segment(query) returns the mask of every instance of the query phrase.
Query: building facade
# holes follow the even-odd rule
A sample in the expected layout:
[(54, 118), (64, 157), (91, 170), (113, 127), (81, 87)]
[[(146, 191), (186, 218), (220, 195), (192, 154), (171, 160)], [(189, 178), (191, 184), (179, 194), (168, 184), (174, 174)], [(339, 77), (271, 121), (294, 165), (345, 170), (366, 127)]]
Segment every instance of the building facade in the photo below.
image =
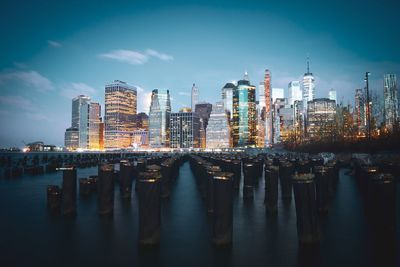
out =
[(197, 113), (193, 112), (189, 109), (183, 109), (179, 112), (170, 114), (170, 148), (200, 148), (200, 119)]
[(208, 124), (206, 134), (206, 141), (207, 139), (206, 147), (210, 149), (220, 149), (227, 148), (231, 147), (231, 128), (230, 128), (228, 115), (226, 112), (225, 106), (223, 102), (217, 102), (212, 106), (212, 110)]
[(364, 93), (362, 89), (356, 89), (355, 94), (355, 101), (354, 110), (353, 114), (354, 118), (353, 120), (356, 125), (357, 131), (357, 135), (360, 136), (365, 136), (366, 132), (367, 119), (366, 112), (366, 102)]
[(257, 123), (256, 108), (256, 102), (255, 100), (256, 90), (255, 86), (249, 83), (247, 72), (244, 79), (239, 81), (233, 92), (233, 121), (232, 125), (233, 145), (235, 147), (254, 147), (256, 144), (257, 135), (256, 128)]
[(329, 94), (329, 98), (330, 100), (334, 100), (336, 103), (337, 105), (337, 94), (336, 90), (332, 89), (330, 89)]
[(122, 81), (116, 80), (114, 82), (110, 83), (105, 86), (105, 149), (117, 149), (130, 147), (132, 142), (132, 133), (135, 127), (134, 116), (137, 111), (137, 88)]
[(397, 80), (395, 74), (384, 74), (384, 90), (383, 94), (384, 100), (384, 110), (385, 126), (387, 130), (392, 131), (395, 124), (399, 122), (399, 105), (398, 101)]
[(307, 117), (307, 134), (310, 139), (315, 139), (321, 140), (326, 139), (330, 139), (334, 138), (336, 130), (335, 117), (336, 119), (336, 102), (327, 98), (319, 98), (308, 102)]
[(79, 132), (78, 128), (75, 128), (71, 127), (66, 129), (64, 139), (64, 145), (69, 151), (73, 151), (77, 149), (79, 146)]
[(264, 128), (265, 134), (265, 146), (268, 146), (272, 145), (273, 141), (273, 124), (272, 115), (273, 111), (272, 104), (271, 80), (271, 73), (267, 68), (265, 71), (263, 85), (264, 83), (264, 90), (265, 112), (265, 124)]
[(169, 130), (171, 107), (169, 91), (170, 90), (156, 89), (152, 91), (150, 108), (149, 115), (149, 143), (152, 148), (158, 148), (169, 147)]
[(294, 101), (302, 100), (302, 93), (300, 83), (299, 81), (291, 81), (288, 85), (288, 103), (289, 105), (293, 105), (294, 103)]
[(235, 84), (231, 83), (226, 83), (224, 87), (223, 87), (221, 91), (222, 93), (222, 99), (225, 111), (229, 115), (229, 119), (232, 120), (233, 118), (233, 91), (235, 87)]

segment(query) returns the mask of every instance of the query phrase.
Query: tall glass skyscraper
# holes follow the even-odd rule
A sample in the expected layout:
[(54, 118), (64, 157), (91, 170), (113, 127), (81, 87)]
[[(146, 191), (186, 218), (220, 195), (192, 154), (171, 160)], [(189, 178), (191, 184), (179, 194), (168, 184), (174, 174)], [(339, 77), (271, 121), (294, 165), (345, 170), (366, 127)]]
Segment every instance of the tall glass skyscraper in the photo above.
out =
[(229, 119), (232, 120), (233, 118), (233, 91), (235, 87), (235, 84), (231, 83), (226, 83), (224, 87), (223, 87), (221, 91), (222, 95), (222, 99), (225, 111), (228, 115), (229, 113)]
[(257, 121), (256, 112), (256, 100), (255, 102), (256, 87), (249, 82), (247, 73), (245, 73), (244, 79), (239, 81), (233, 92), (233, 125), (232, 129), (233, 135), (233, 147), (254, 147), (256, 144), (257, 135), (256, 128)]
[(398, 99), (397, 82), (396, 75), (394, 74), (385, 74), (384, 77), (384, 109), (385, 125), (388, 130), (393, 130), (393, 127), (395, 123), (399, 121), (399, 106)]
[(101, 113), (101, 107), (99, 103), (98, 103), (93, 102), (89, 104), (88, 123), (88, 148), (94, 150), (99, 150), (100, 148), (100, 136), (99, 131), (100, 133)]
[(131, 147), (132, 143), (132, 136), (135, 125), (134, 116), (137, 111), (137, 88), (122, 81), (116, 80), (115, 81), (105, 86), (105, 149), (114, 149)]
[(79, 129), (80, 121), (80, 116), (81, 106), (90, 102), (91, 100), (89, 96), (81, 95), (78, 96), (72, 99), (72, 116), (71, 127)]
[(216, 102), (212, 107), (212, 111), (208, 123), (206, 134), (206, 147), (212, 149), (223, 148), (227, 148), (231, 147), (231, 130), (229, 124), (229, 119), (226, 112), (225, 107), (223, 102)]
[(362, 89), (356, 89), (355, 95), (354, 116), (354, 121), (357, 127), (358, 133), (358, 135), (365, 135), (366, 127), (366, 103), (365, 96)]
[(289, 105), (293, 105), (294, 103), (294, 101), (301, 100), (302, 100), (302, 93), (300, 83), (299, 81), (291, 81), (288, 85), (288, 103)]
[(310, 72), (309, 67), (309, 60), (307, 60), (307, 73), (304, 74), (303, 79), (303, 107), (306, 112), (307, 108), (307, 103), (315, 98), (315, 80), (313, 74)]
[(153, 89), (151, 97), (151, 101), (149, 115), (149, 142), (151, 147), (156, 148), (169, 147), (169, 128), (171, 108), (169, 90)]

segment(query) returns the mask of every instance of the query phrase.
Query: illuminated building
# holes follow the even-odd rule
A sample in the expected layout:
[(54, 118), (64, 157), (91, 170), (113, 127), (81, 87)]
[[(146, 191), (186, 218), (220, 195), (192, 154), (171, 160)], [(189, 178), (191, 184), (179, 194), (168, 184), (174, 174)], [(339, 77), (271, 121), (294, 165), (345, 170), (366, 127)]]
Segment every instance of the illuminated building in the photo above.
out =
[(290, 135), (293, 131), (294, 121), (294, 110), (292, 106), (287, 104), (287, 105), (282, 106), (279, 108), (279, 112), (280, 130), (280, 140), (282, 141), (286, 141), (289, 139)]
[(126, 82), (115, 80), (115, 81), (105, 86), (105, 149), (111, 149), (126, 148), (131, 146), (132, 140), (132, 133), (135, 127), (134, 116), (137, 111), (137, 92), (136, 87), (127, 84)]
[(294, 103), (294, 101), (301, 100), (302, 100), (302, 93), (300, 83), (299, 81), (291, 81), (288, 85), (288, 103), (289, 105), (293, 105)]
[(75, 128), (71, 127), (66, 129), (64, 139), (64, 147), (71, 151), (76, 150), (79, 146), (79, 132), (78, 128)]
[(319, 98), (308, 102), (307, 117), (307, 134), (310, 139), (324, 139), (329, 138), (334, 136), (336, 131), (335, 123), (336, 109), (336, 102), (327, 98)]
[(200, 145), (201, 148), (205, 148), (206, 146), (206, 130), (208, 123), (208, 122), (212, 108), (212, 104), (204, 102), (196, 104), (195, 109), (195, 111), (198, 115), (200, 119)]
[(99, 136), (101, 117), (101, 107), (99, 103), (95, 103), (93, 102), (88, 105), (89, 110), (88, 111), (88, 141), (87, 139), (88, 144), (87, 148), (95, 150), (99, 150), (100, 148), (100, 143)]
[(193, 82), (193, 85), (191, 91), (191, 106), (192, 110), (196, 110), (195, 109), (196, 104), (199, 102), (199, 92), (198, 88)]
[(140, 129), (144, 129), (148, 130), (149, 124), (149, 118), (147, 114), (143, 112), (141, 112), (134, 116), (135, 126), (136, 128)]
[(251, 85), (248, 79), (248, 75), (246, 71), (244, 79), (239, 81), (233, 92), (233, 125), (232, 129), (233, 137), (233, 147), (254, 147), (256, 144), (257, 135), (256, 131), (257, 117), (256, 118), (255, 86)]
[(305, 118), (304, 114), (303, 101), (301, 100), (295, 100), (293, 106), (293, 110), (294, 130), (294, 139), (295, 143), (300, 142), (303, 140), (305, 131)]
[(137, 129), (133, 131), (132, 144), (133, 147), (136, 148), (147, 148), (149, 144), (148, 135), (148, 130), (144, 129)]
[(272, 102), (271, 81), (271, 74), (269, 70), (267, 70), (269, 69), (265, 70), (264, 83), (263, 81), (264, 86), (264, 90), (265, 112), (265, 128), (264, 126), (265, 134), (265, 146), (270, 146), (273, 142), (273, 129), (272, 112), (273, 114), (272, 106)]
[(212, 109), (208, 123), (206, 134), (206, 141), (207, 139), (206, 147), (212, 149), (216, 149), (227, 148), (231, 147), (231, 133), (229, 123), (229, 119), (223, 102), (216, 102), (212, 107)]
[(354, 116), (354, 121), (357, 127), (357, 131), (359, 136), (364, 136), (366, 131), (366, 105), (365, 96), (362, 89), (356, 89), (355, 95)]
[(307, 60), (307, 73), (304, 74), (303, 79), (303, 98), (302, 96), (303, 102), (303, 107), (304, 111), (307, 111), (307, 106), (309, 101), (312, 101), (315, 97), (315, 81), (314, 77), (312, 73), (310, 73), (309, 66), (309, 60)]
[(280, 110), (284, 108), (285, 107), (286, 101), (284, 98), (276, 98), (273, 105), (274, 110), (273, 111), (273, 142), (275, 143), (279, 143), (281, 140), (281, 129), (282, 119), (280, 115)]
[(190, 110), (192, 109), (183, 109), (179, 112), (170, 114), (170, 148), (200, 148), (200, 119), (197, 113)]
[(266, 116), (265, 111), (266, 111), (265, 104), (265, 93), (264, 82), (260, 82), (258, 89), (258, 93), (259, 99), (257, 103), (256, 101), (257, 111), (257, 137), (256, 146), (259, 148), (264, 148), (265, 146), (265, 120)]
[(233, 118), (233, 91), (235, 87), (236, 86), (232, 83), (226, 83), (224, 87), (222, 89), (222, 99), (226, 113), (229, 114), (229, 119), (232, 120)]
[(78, 96), (72, 99), (72, 118), (71, 127), (79, 129), (80, 121), (81, 116), (80, 115), (81, 106), (90, 102), (91, 100), (89, 96), (81, 95)]
[(156, 148), (169, 147), (169, 128), (171, 108), (169, 90), (155, 89), (152, 91), (149, 118), (149, 143), (151, 147)]
[(396, 75), (394, 74), (385, 74), (384, 77), (384, 112), (385, 124), (386, 128), (390, 131), (394, 130), (393, 129), (394, 124), (399, 121), (399, 115), (400, 117), (399, 110), (398, 96), (397, 87), (397, 82)]

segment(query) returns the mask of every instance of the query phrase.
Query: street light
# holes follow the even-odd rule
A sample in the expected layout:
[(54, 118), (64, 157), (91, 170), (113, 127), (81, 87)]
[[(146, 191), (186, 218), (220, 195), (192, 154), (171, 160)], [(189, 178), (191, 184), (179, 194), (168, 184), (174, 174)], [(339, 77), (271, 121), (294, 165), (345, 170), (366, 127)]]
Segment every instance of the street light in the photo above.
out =
[(369, 90), (369, 78), (370, 72), (366, 72), (365, 75), (366, 88), (367, 98), (367, 135), (368, 141), (370, 141), (371, 133), (371, 124), (370, 107)]

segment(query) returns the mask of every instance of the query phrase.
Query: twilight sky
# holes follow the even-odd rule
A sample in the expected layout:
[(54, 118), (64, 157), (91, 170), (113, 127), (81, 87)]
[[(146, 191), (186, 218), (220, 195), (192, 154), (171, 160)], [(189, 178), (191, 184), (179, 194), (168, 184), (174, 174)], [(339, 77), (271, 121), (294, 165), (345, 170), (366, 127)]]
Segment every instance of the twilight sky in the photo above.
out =
[(252, 83), (256, 86), (263, 78), (263, 70), (269, 68), (272, 74), (272, 87), (283, 87), (286, 95), (288, 81), (300, 79), (306, 70), (306, 59), (309, 54), (311, 61), (311, 71), (316, 77), (316, 97), (326, 97), (330, 88), (336, 89), (339, 101), (353, 103), (354, 89), (364, 87), (364, 71), (371, 71), (371, 89), (382, 95), (383, 88), (383, 73), (400, 73), (400, 34), (398, 14), (400, 5), (398, 1), (331, 1), (327, 2), (315, 1), (196, 1), (189, 0), (175, 1), (112, 1), (112, 5), (101, 1), (40, 1), (3, 0), (0, 5), (0, 33), (2, 37), (0, 44), (0, 147), (23, 146), (22, 141), (29, 142), (40, 140), (50, 144), (63, 145), (64, 130), (71, 124), (71, 98), (79, 94), (85, 94), (104, 105), (104, 85), (116, 78), (138, 86), (138, 110), (148, 112), (149, 93), (156, 88), (165, 88), (171, 91), (173, 112), (190, 104), (190, 90), (193, 83), (199, 86), (201, 100), (213, 103), (220, 99), (220, 90), (226, 82), (241, 79), (246, 69)]

